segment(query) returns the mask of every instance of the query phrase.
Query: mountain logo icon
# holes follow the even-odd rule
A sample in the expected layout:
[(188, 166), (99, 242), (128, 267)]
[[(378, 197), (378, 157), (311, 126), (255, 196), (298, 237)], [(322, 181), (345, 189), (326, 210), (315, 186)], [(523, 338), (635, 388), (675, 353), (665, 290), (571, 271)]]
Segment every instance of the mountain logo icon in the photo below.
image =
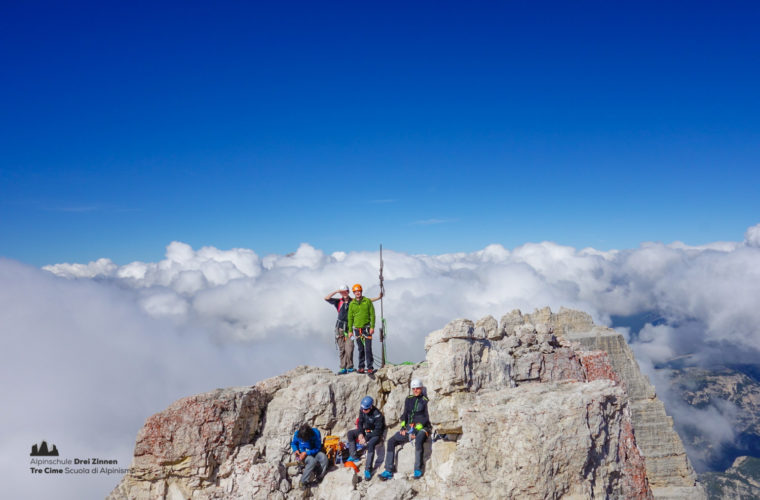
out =
[(57, 449), (56, 445), (53, 445), (51, 450), (48, 446), (47, 442), (43, 440), (39, 447), (36, 443), (32, 446), (32, 450), (29, 456), (59, 456), (59, 452)]

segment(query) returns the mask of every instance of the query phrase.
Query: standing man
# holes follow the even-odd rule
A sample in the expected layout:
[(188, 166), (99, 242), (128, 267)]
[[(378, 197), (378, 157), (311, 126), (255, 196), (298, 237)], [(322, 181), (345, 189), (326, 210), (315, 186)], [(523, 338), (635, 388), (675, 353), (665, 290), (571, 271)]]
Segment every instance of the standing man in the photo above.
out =
[(385, 471), (379, 476), (383, 481), (393, 477), (395, 447), (410, 441), (415, 441), (415, 466), (413, 478), (418, 479), (423, 476), (423, 446), (429, 435), (431, 428), (428, 412), (428, 398), (423, 395), (423, 385), (421, 379), (413, 379), (410, 385), (413, 394), (408, 396), (405, 402), (404, 411), (401, 416), (401, 429), (387, 441), (385, 461)]
[(352, 288), (355, 298), (349, 305), (347, 323), (348, 330), (352, 336), (356, 338), (357, 346), (359, 352), (358, 373), (365, 373), (365, 360), (366, 362), (366, 373), (371, 374), (375, 372), (373, 365), (372, 342), (372, 336), (374, 332), (375, 320), (375, 312), (373, 303), (370, 299), (363, 297), (361, 284), (355, 284)]
[(356, 440), (361, 436), (366, 444), (367, 450), (364, 475), (365, 480), (369, 480), (373, 469), (375, 448), (382, 438), (385, 428), (385, 422), (384, 417), (378, 408), (374, 406), (374, 402), (373, 398), (369, 396), (365, 396), (361, 401), (360, 406), (360, 412), (357, 421), (357, 428), (350, 430), (347, 435), (348, 446), (350, 455), (347, 461), (358, 462), (356, 446)]
[[(335, 306), (338, 312), (338, 318), (335, 326), (336, 344), (338, 345), (340, 369), (337, 374), (346, 374), (354, 371), (353, 360), (353, 342), (350, 337), (350, 331), (347, 326), (347, 319), (350, 300), (348, 285), (345, 285), (337, 290), (329, 294), (325, 298), (326, 301)], [(340, 294), (340, 298), (334, 298), (335, 294)]]
[[(349, 294), (349, 287), (345, 285), (325, 296), (324, 300), (336, 307), (338, 315), (335, 327), (336, 343), (338, 348), (340, 368), (338, 375), (354, 372), (353, 353), (353, 335), (347, 324), (349, 305), (352, 300)], [(382, 290), (379, 296), (370, 300), (374, 302), (381, 299), (383, 296)], [(335, 294), (340, 294), (340, 298), (334, 298)]]

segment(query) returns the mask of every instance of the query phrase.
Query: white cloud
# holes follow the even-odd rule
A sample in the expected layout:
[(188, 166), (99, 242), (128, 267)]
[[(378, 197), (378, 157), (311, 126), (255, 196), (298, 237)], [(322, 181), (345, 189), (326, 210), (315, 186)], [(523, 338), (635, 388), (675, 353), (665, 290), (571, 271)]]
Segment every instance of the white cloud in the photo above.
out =
[(121, 465), (130, 463), (136, 433), (146, 418), (182, 396), (226, 386), (250, 384), (296, 364), (318, 364), (332, 353), (329, 345), (317, 342), (295, 358), (290, 340), (274, 336), (258, 343), (222, 341), (211, 321), (195, 325), (196, 314), (182, 294), (160, 286), (144, 288), (142, 283), (82, 279), (69, 280), (11, 261), (0, 259), (0, 326), (4, 343), (0, 353), (0, 371), (6, 403), (0, 419), (0, 440), (4, 443), (0, 466), (7, 474), (5, 495), (9, 498), (103, 498), (115, 485), (119, 477), (66, 476), (62, 478), (32, 476), (29, 467), (31, 445), (44, 440), (56, 445), (64, 457), (117, 459)]
[[(87, 264), (60, 264), (40, 270), (0, 259), (0, 322), (7, 345), (0, 354), (4, 381), (18, 380), (5, 391), (13, 407), (0, 418), (1, 440), (12, 445), (0, 457), (0, 466), (17, 473), (13, 492), (58, 487), (28, 476), (28, 447), (45, 438), (67, 451), (129, 457), (137, 429), (148, 415), (162, 409), (176, 398), (221, 386), (249, 384), (302, 363), (336, 368), (337, 358), (331, 335), (336, 313), (321, 297), (341, 284), (361, 283), (369, 297), (379, 294), (377, 252), (336, 252), (329, 255), (304, 243), (290, 255), (260, 256), (248, 249), (220, 250), (209, 246), (196, 250), (181, 242), (171, 242), (162, 261), (118, 266), (106, 258)], [(526, 244), (509, 251), (496, 243), (476, 252), (439, 255), (409, 255), (384, 248), (386, 297), (384, 303), (390, 361), (421, 360), (425, 335), (457, 317), (499, 316), (517, 307), (526, 312), (548, 305), (555, 310), (563, 306), (589, 311), (597, 322), (609, 324), (611, 317), (656, 311), (666, 324), (644, 328), (635, 347), (644, 364), (658, 363), (689, 352), (710, 352), (710, 357), (755, 354), (760, 341), (760, 309), (755, 306), (760, 293), (760, 224), (748, 230), (743, 243), (724, 242), (696, 247), (647, 243), (636, 249), (604, 252), (588, 248), (580, 250), (547, 242)], [(106, 494), (101, 483), (80, 479), (71, 491), (89, 489), (86, 497)]]
[(746, 231), (745, 236), (745, 241), (746, 245), (757, 248), (760, 248), (760, 224), (751, 227)]

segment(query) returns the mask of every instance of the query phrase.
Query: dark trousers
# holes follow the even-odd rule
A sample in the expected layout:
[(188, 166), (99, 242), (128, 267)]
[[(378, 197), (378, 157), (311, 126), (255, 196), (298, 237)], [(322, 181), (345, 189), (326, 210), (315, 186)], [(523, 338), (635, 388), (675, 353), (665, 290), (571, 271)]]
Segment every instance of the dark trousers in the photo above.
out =
[[(373, 467), (375, 448), (381, 438), (380, 436), (375, 436), (367, 440), (367, 450), (365, 464), (365, 470), (372, 471)], [(350, 457), (356, 457), (356, 440), (361, 432), (359, 429), (353, 429), (348, 432), (347, 437)]]
[[(395, 450), (396, 446), (409, 442), (409, 432), (407, 431), (406, 435), (401, 435), (400, 431), (392, 436), (387, 442), (385, 460), (385, 469), (390, 472), (393, 472), (394, 466)], [(415, 443), (415, 470), (422, 470), (423, 459), (424, 451), (423, 447), (424, 443), (427, 439), (427, 433), (424, 429), (416, 432)]]
[(358, 350), (358, 369), (362, 369), (366, 366), (367, 369), (374, 368), (373, 363), (374, 362), (372, 350), (372, 338), (365, 338), (369, 333), (369, 329), (365, 327), (361, 329), (362, 335), (366, 335), (364, 337), (356, 336), (356, 343)]

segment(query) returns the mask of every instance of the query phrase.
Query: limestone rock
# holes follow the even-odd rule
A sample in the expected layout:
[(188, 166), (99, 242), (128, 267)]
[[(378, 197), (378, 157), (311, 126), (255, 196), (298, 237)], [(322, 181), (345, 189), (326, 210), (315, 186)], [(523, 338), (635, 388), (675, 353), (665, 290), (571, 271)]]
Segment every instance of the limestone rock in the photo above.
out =
[(499, 327), (499, 331), (502, 336), (511, 336), (515, 334), (515, 327), (524, 324), (524, 318), (519, 310), (514, 310), (509, 313), (503, 316), (502, 316)]
[[(610, 381), (596, 381), (589, 383), (533, 384), (492, 394), (488, 401), (469, 409), (463, 409), (463, 433), (452, 456), (453, 464), (444, 472), (446, 489), (454, 490), (458, 484), (465, 483), (470, 487), (464, 498), (555, 498), (566, 496), (584, 498), (605, 497), (610, 491), (623, 498), (647, 498), (649, 494), (642, 461), (632, 464), (622, 459), (621, 450), (625, 448), (623, 440), (631, 436), (624, 431), (631, 420), (623, 390)], [(636, 471), (633, 476), (626, 466)]]
[[(250, 387), (231, 388), (185, 398), (147, 420), (137, 439), (133, 467), (108, 498), (113, 499), (168, 499), (319, 498), (323, 499), (400, 498), (432, 499), (447, 498), (652, 498), (652, 492), (675, 492), (685, 498), (701, 491), (692, 481), (686, 456), (656, 454), (674, 449), (669, 418), (656, 407), (659, 402), (638, 371), (632, 356), (621, 363), (621, 352), (626, 357), (622, 336), (614, 349), (588, 350), (588, 339), (580, 335), (576, 344), (565, 338), (579, 328), (596, 338), (601, 335), (585, 313), (563, 309), (556, 316), (547, 308), (525, 316), (518, 309), (502, 317), (500, 324), (490, 316), (475, 322), (458, 318), (426, 338), (427, 363), (383, 367), (373, 378), (357, 374), (338, 376), (325, 369), (301, 367)], [(378, 446), (372, 480), (365, 481), (348, 469), (332, 464), (323, 482), (306, 491), (296, 488), (301, 472), (291, 457), (289, 443), (296, 428), (305, 421), (325, 434), (345, 437), (358, 415), (358, 404), (363, 395), (371, 395), (385, 415), (388, 427), (386, 439), (398, 430), (400, 416), (412, 377), (424, 380), (434, 432), (425, 449), (425, 476), (411, 480), (415, 448), (411, 442), (398, 449), (394, 479), (382, 483), (377, 477), (385, 455), (384, 446)], [(667, 442), (651, 449), (640, 446), (641, 435), (652, 447), (656, 436)]]
[(478, 320), (475, 324), (475, 329), (482, 328), (485, 334), (485, 338), (492, 340), (499, 340), (504, 336), (500, 332), (498, 327), (498, 323), (496, 319), (489, 315)]
[[(657, 398), (653, 387), (645, 376), (640, 372), (633, 353), (621, 335), (610, 329), (596, 326), (588, 329), (581, 321), (581, 331), (572, 330), (580, 323), (562, 324), (567, 339), (577, 342), (582, 349), (590, 350), (590, 354), (581, 354), (588, 371), (596, 376), (605, 371), (609, 376), (609, 369), (604, 366), (594, 366), (599, 350), (605, 351), (609, 356), (610, 364), (626, 389), (631, 402), (632, 422), (636, 435), (636, 442), (646, 460), (647, 476), (655, 498), (706, 498), (703, 488), (697, 481), (697, 477), (688, 459), (680, 438), (673, 428), (672, 418), (667, 415), (663, 403)], [(567, 314), (574, 322), (578, 315)]]
[(358, 477), (353, 470), (342, 467), (327, 474), (322, 482), (312, 492), (316, 498), (324, 500), (349, 500), (353, 499), (357, 500), (361, 498), (361, 493), (355, 488), (359, 481)]

